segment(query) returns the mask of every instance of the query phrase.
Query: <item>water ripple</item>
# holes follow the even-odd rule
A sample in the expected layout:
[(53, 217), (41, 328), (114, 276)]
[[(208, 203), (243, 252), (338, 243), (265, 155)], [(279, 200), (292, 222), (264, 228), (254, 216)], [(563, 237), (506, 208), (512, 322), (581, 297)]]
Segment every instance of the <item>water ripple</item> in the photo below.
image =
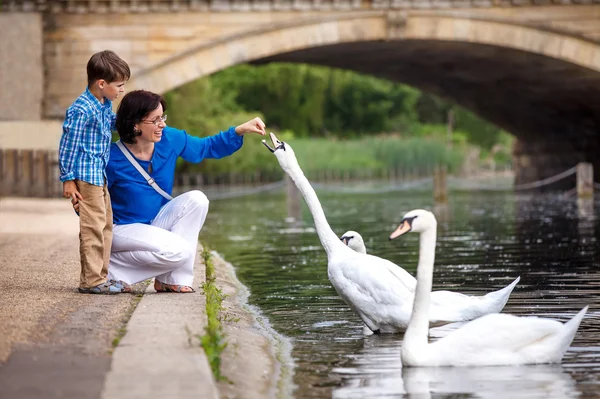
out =
[[(386, 238), (407, 211), (414, 208), (431, 209), (438, 217), (438, 243), (433, 287), (477, 295), (505, 286), (519, 275), (521, 279), (503, 312), (519, 315), (535, 315), (566, 321), (586, 304), (592, 305), (561, 365), (464, 368), (402, 369), (400, 358), (402, 335), (364, 336), (362, 322), (341, 300), (328, 281), (326, 256), (318, 240), (310, 214), (304, 204), (299, 215), (289, 215), (283, 192), (271, 192), (254, 196), (213, 203), (201, 239), (215, 248), (236, 267), (238, 277), (251, 291), (249, 302), (260, 308), (276, 330), (292, 339), (295, 367), (296, 398), (333, 398), (405, 397), (416, 393), (418, 397), (543, 398), (596, 398), (600, 389), (600, 311), (598, 300), (600, 294), (600, 217), (582, 215), (575, 200), (549, 195), (538, 197), (501, 192), (468, 192), (452, 194), (449, 205), (434, 205), (428, 193), (379, 193), (375, 195), (344, 193), (319, 194), (332, 228), (340, 235), (349, 229), (363, 234), (368, 251), (397, 263), (414, 275), (418, 254), (418, 238), (415, 234), (391, 243)], [(436, 340), (458, 326), (446, 326), (432, 331), (431, 339)]]

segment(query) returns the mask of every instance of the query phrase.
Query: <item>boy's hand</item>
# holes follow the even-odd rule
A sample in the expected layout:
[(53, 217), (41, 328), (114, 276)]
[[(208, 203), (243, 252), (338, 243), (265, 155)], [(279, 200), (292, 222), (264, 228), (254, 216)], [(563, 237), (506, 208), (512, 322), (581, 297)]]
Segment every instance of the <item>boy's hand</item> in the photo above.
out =
[(63, 182), (63, 197), (66, 198), (70, 198), (72, 203), (74, 204), (83, 199), (81, 195), (77, 189), (77, 187), (74, 180), (71, 180)]

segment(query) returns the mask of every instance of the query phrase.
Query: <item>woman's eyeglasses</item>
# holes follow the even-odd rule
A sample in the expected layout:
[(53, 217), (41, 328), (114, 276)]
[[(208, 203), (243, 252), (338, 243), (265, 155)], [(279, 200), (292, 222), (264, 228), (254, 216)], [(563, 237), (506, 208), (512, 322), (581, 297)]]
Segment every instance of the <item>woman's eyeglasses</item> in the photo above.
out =
[(158, 127), (161, 122), (165, 123), (167, 119), (167, 115), (165, 114), (152, 121), (144, 120), (141, 121), (148, 124), (153, 124)]

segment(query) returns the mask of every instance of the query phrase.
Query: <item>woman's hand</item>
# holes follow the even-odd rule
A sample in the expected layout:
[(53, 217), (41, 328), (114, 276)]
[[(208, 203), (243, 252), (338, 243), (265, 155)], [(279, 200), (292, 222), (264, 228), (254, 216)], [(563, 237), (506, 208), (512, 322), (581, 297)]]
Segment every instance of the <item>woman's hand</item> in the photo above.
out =
[(264, 136), (266, 134), (265, 127), (265, 123), (258, 117), (255, 118), (236, 127), (235, 130), (236, 133), (241, 136), (247, 133), (256, 133)]

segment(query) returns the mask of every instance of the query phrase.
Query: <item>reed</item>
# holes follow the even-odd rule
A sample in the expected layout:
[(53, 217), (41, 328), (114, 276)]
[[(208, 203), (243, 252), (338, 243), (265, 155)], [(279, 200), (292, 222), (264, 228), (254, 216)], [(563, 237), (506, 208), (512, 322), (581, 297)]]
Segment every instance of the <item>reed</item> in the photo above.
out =
[[(446, 166), (449, 173), (457, 172), (468, 149), (464, 146), (447, 147), (442, 139), (419, 137), (410, 138), (386, 137), (341, 140), (330, 140), (321, 138), (309, 139), (298, 139), (289, 134), (284, 133), (280, 136), (293, 147), (300, 164), (309, 179), (317, 179), (321, 176), (332, 176), (338, 179), (362, 179), (382, 177), (401, 174), (408, 174), (424, 176), (430, 174), (436, 165)], [(284, 174), (271, 155), (255, 137), (247, 137), (241, 150), (233, 156), (217, 160), (205, 160), (199, 165), (181, 165), (181, 171), (199, 172), (211, 179), (229, 183), (230, 177), (236, 176), (240, 180), (249, 179), (242, 176), (253, 175), (253, 180), (262, 182), (281, 180)]]

